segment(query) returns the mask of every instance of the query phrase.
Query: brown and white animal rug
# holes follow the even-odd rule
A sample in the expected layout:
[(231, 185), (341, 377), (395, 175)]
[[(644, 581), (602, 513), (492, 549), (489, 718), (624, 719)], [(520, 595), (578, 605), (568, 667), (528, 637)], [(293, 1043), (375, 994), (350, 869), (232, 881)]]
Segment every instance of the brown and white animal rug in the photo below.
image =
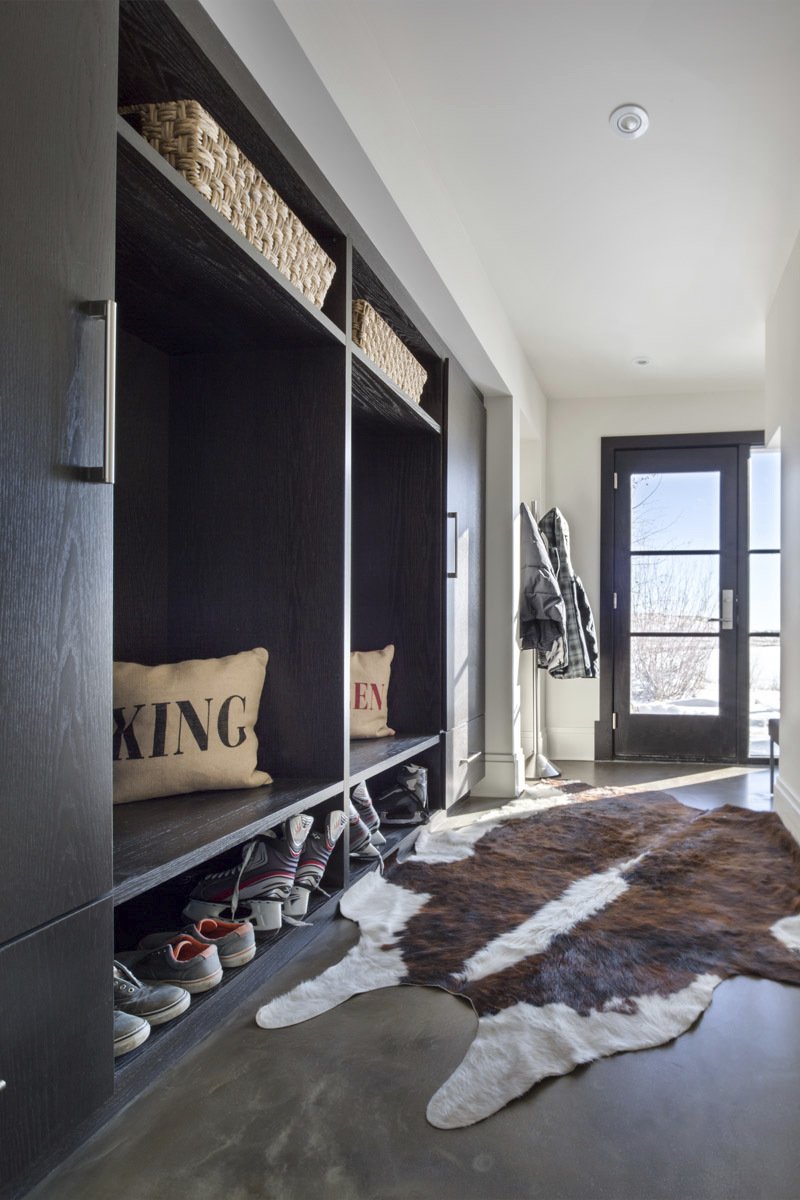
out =
[(490, 1115), (546, 1077), (562, 1074), (601, 1056), (663, 1044), (689, 1028), (710, 1003), (714, 988), (727, 977), (744, 974), (800, 984), (800, 850), (775, 814), (726, 806), (709, 812), (688, 808), (664, 792), (637, 793), (570, 784), (535, 788), (530, 799), (512, 802), (461, 827), (443, 819), (419, 835), (414, 856), (387, 872), (366, 874), (341, 898), (341, 913), (360, 924), (360, 941), (339, 963), (261, 1008), (255, 1020), (266, 1029), (298, 1023), (328, 1010), (356, 994), (394, 985), (432, 985), (469, 1000), (478, 1018), (477, 1034), (458, 1068), (429, 1101), (428, 1120), (440, 1129), (466, 1126)]

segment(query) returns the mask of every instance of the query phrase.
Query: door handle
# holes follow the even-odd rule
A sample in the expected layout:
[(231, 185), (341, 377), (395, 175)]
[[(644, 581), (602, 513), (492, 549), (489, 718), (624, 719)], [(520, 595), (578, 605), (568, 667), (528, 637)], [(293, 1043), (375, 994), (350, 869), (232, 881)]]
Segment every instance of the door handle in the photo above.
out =
[(723, 589), (721, 593), (721, 617), (711, 617), (706, 619), (708, 623), (719, 623), (722, 630), (732, 630), (734, 627), (734, 617), (735, 599), (733, 589)]
[(105, 325), (104, 384), (104, 421), (103, 466), (88, 468), (86, 476), (89, 482), (115, 484), (115, 425), (116, 391), (117, 329), (117, 303), (113, 300), (91, 302), (84, 306), (84, 311), (90, 318), (103, 320)]
[(457, 512), (447, 512), (447, 521), (452, 520), (453, 539), (452, 540), (452, 560), (449, 551), (450, 547), (448, 547), (448, 565), (452, 561), (452, 570), (448, 569), (447, 578), (458, 578), (458, 516)]

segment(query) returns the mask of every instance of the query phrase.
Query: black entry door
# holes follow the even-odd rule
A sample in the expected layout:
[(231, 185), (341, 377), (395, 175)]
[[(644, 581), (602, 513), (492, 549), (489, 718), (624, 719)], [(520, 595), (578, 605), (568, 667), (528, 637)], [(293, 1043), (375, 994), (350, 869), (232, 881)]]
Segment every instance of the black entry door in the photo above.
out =
[(701, 448), (618, 450), (615, 455), (614, 552), (615, 633), (614, 642), (614, 709), (616, 716), (615, 752), (617, 756), (723, 761), (736, 759), (737, 683), (737, 591), (738, 453), (735, 446)]

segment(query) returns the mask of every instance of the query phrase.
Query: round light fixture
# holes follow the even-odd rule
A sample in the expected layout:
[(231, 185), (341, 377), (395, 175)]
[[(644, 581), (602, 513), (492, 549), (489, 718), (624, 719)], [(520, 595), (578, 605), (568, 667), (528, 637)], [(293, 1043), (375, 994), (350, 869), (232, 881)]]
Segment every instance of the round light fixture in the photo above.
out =
[(632, 360), (633, 365), (640, 367), (645, 367), (650, 365), (650, 359), (645, 356), (640, 356)]
[(628, 139), (638, 138), (645, 133), (649, 125), (649, 118), (647, 113), (641, 106), (633, 104), (626, 104), (616, 108), (610, 115), (609, 122), (613, 130), (618, 136)]

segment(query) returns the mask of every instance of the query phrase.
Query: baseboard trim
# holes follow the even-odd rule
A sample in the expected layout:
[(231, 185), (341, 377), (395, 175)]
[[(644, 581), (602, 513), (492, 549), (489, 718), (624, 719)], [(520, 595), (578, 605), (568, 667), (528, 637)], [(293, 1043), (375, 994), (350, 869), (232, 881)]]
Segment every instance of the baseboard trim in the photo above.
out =
[(594, 727), (557, 727), (549, 726), (547, 733), (547, 757), (553, 760), (559, 759), (593, 761), (595, 757), (595, 750)]
[(525, 785), (525, 758), (521, 748), (511, 752), (486, 752), (484, 758), (485, 776), (472, 790), (472, 795), (490, 797), (515, 797), (521, 794)]
[(790, 787), (781, 776), (777, 776), (775, 783), (773, 802), (775, 810), (787, 829), (798, 843), (800, 843), (800, 797)]

